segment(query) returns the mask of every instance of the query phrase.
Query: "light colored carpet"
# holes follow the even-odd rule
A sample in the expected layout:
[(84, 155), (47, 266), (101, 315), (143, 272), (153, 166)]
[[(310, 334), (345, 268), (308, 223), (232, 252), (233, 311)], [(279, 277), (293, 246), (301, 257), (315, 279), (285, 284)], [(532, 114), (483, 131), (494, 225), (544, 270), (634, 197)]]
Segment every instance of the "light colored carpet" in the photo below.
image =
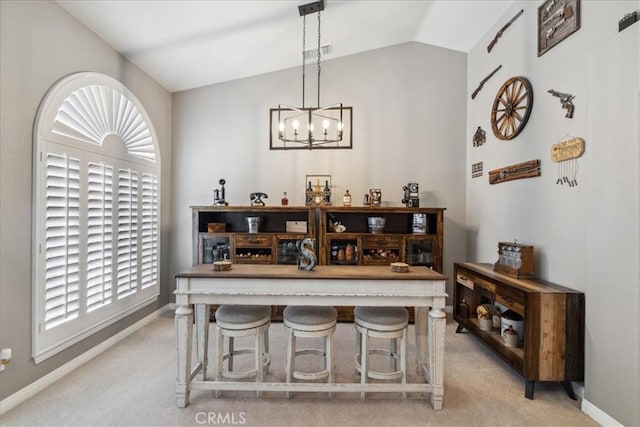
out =
[[(596, 426), (595, 422), (579, 410), (579, 402), (568, 399), (560, 383), (536, 383), (535, 400), (524, 398), (524, 380), (469, 334), (455, 334), (456, 324), (448, 319), (446, 331), (445, 391), (444, 406), (441, 411), (433, 411), (428, 402), (428, 395), (412, 394), (404, 401), (399, 393), (370, 393), (365, 401), (360, 400), (359, 394), (336, 394), (332, 400), (325, 394), (294, 393), (289, 401), (281, 393), (265, 393), (261, 400), (248, 392), (225, 392), (218, 400), (211, 391), (192, 391), (190, 404), (187, 408), (177, 409), (175, 395), (175, 373), (176, 355), (173, 316), (168, 313), (81, 367), (33, 398), (4, 415), (0, 420), (1, 426), (184, 426), (217, 425), (272, 426), (463, 426)], [(340, 323), (336, 335), (338, 381), (353, 380), (353, 357), (355, 332), (351, 324)], [(269, 378), (283, 378), (285, 339), (282, 323), (273, 323), (270, 330), (272, 361)], [(414, 346), (411, 338), (409, 348), (410, 374), (414, 375)], [(307, 359), (306, 364), (315, 365), (317, 361)]]

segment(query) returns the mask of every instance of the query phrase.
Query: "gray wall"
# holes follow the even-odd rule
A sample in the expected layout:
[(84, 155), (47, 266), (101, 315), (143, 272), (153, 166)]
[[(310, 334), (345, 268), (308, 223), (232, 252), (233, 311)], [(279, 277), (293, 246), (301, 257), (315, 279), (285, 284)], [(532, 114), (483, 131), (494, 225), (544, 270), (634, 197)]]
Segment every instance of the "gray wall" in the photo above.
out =
[[(640, 335), (639, 306), (640, 260), (639, 157), (640, 109), (639, 24), (618, 33), (617, 22), (625, 13), (640, 9), (639, 1), (590, 1), (582, 1), (581, 29), (538, 58), (536, 49), (537, 9), (541, 2), (517, 1), (468, 55), (468, 87), (472, 91), (480, 80), (499, 64), (504, 66), (484, 87), (476, 99), (468, 102), (467, 137), (469, 141), (478, 125), (487, 130), (487, 145), (477, 148), (467, 146), (467, 180), (466, 216), (469, 260), (482, 262), (496, 262), (497, 242), (515, 239), (536, 247), (535, 270), (538, 277), (586, 292), (586, 358), (585, 399), (624, 425), (640, 425), (638, 404), (640, 400), (639, 347)], [(511, 76), (523, 75), (531, 81), (535, 95), (532, 115), (523, 132), (512, 141), (501, 141), (492, 135), (490, 120), (491, 107), (499, 86)], [(586, 141), (585, 153), (579, 160), (578, 187), (556, 186), (557, 166), (550, 158), (551, 145), (577, 135)], [(542, 159), (542, 177), (489, 185), (487, 171), (532, 159)], [(565, 118), (559, 100), (545, 92), (551, 88), (576, 95), (574, 119)], [(523, 7), (525, 13), (505, 33), (491, 53), (487, 54), (486, 47), (499, 28)], [(469, 172), (471, 164), (484, 161), (485, 177), (472, 179)]]
[[(171, 149), (171, 95), (138, 69), (134, 67), (52, 1), (31, 1), (13, 2), (1, 1), (0, 6), (0, 140), (1, 144), (0, 169), (0, 346), (13, 348), (13, 360), (0, 375), (0, 400), (14, 393), (166, 304), (169, 299), (168, 252), (170, 215)], [(130, 89), (141, 102), (152, 120), (158, 137), (163, 164), (162, 183), (162, 225), (161, 294), (158, 302), (139, 311), (36, 366), (31, 359), (32, 316), (31, 311), (31, 236), (32, 127), (39, 103), (52, 84), (65, 75), (80, 71), (101, 72), (117, 79)]]
[[(301, 70), (296, 68), (196, 89), (174, 94), (173, 106), (174, 150), (173, 212), (175, 236), (172, 246), (172, 269), (179, 270), (191, 266), (191, 205), (212, 205), (214, 190), (220, 177), (227, 179), (226, 196), (231, 205), (249, 206), (249, 192), (262, 191), (268, 194), (267, 205), (279, 205), (283, 191), (287, 192), (291, 205), (304, 205), (305, 174), (328, 174), (332, 176), (333, 191), (339, 200), (347, 188), (351, 191), (355, 205), (361, 204), (363, 195), (370, 188), (381, 188), (383, 203), (389, 206), (402, 206), (402, 185), (414, 180), (420, 184), (421, 206), (445, 207), (445, 273), (451, 273), (453, 260), (465, 259), (464, 206), (465, 107), (466, 101), (466, 54), (416, 43), (409, 43), (322, 62), (321, 105), (340, 101), (353, 108), (353, 150), (269, 151), (268, 110), (280, 104), (297, 105), (301, 103)], [(311, 85), (306, 94), (315, 102), (315, 92)]]

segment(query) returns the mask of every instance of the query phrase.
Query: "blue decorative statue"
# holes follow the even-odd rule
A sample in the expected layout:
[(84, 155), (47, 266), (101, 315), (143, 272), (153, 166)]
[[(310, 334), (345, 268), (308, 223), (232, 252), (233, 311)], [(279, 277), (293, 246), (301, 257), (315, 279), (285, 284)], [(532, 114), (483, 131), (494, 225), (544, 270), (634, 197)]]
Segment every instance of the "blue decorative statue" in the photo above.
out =
[(317, 262), (317, 257), (314, 251), (314, 243), (315, 239), (310, 238), (306, 238), (295, 242), (299, 252), (298, 259), (298, 269), (310, 271), (314, 268)]

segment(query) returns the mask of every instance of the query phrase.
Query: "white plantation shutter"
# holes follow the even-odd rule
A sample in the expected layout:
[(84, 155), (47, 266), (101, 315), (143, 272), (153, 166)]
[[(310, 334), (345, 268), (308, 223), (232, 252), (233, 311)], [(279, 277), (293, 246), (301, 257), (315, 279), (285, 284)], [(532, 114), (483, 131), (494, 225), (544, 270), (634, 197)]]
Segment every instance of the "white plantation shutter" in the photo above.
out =
[(88, 313), (105, 305), (111, 304), (112, 284), (113, 219), (113, 168), (103, 163), (89, 162), (87, 170), (87, 191), (88, 195), (87, 206), (87, 300), (86, 305)]
[(141, 238), (142, 242), (141, 279), (141, 285), (143, 289), (156, 284), (158, 279), (158, 231), (159, 227), (158, 218), (159, 209), (158, 200), (158, 177), (151, 174), (142, 174), (142, 215)]
[(52, 133), (87, 143), (101, 145), (105, 135), (110, 134), (117, 134), (126, 146), (128, 154), (132, 156), (153, 161), (156, 159), (155, 147), (150, 126), (143, 113), (126, 94), (121, 93), (113, 88), (102, 85), (88, 85), (73, 91), (64, 101), (57, 112), (53, 126)]
[(159, 293), (161, 167), (156, 135), (148, 116), (139, 101), (119, 82), (107, 76), (95, 73), (78, 73), (63, 78), (51, 88), (40, 105), (34, 129), (34, 187), (33, 232), (35, 241), (33, 257), (33, 358), (38, 363), (156, 300)]
[(80, 246), (79, 236), (80, 230), (79, 206), (80, 202), (80, 161), (65, 155), (48, 154), (46, 161), (46, 192), (45, 271), (45, 312), (44, 316), (45, 328), (49, 329), (78, 317), (79, 311), (80, 275), (80, 262), (79, 258)]
[(117, 264), (117, 293), (119, 299), (136, 292), (137, 284), (138, 251), (137, 247), (138, 237), (138, 173), (129, 169), (120, 169), (118, 175), (118, 226), (117, 243), (118, 247)]

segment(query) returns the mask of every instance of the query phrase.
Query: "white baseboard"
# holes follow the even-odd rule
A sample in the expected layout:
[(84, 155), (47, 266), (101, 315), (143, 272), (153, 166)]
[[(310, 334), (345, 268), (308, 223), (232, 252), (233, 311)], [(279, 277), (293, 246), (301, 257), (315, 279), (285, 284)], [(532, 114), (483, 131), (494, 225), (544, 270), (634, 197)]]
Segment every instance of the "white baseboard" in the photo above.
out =
[(6, 398), (0, 402), (0, 415), (4, 414), (35, 395), (65, 376), (105, 351), (117, 343), (140, 329), (158, 318), (164, 313), (170, 310), (170, 306), (166, 305), (130, 326), (104, 341), (89, 350), (27, 386)]
[(584, 399), (585, 391), (584, 384), (581, 382), (572, 382), (572, 385), (576, 398), (581, 400)]
[(623, 426), (623, 425), (610, 416), (587, 400), (583, 398), (581, 405), (581, 410), (600, 425), (608, 427), (611, 426)]

